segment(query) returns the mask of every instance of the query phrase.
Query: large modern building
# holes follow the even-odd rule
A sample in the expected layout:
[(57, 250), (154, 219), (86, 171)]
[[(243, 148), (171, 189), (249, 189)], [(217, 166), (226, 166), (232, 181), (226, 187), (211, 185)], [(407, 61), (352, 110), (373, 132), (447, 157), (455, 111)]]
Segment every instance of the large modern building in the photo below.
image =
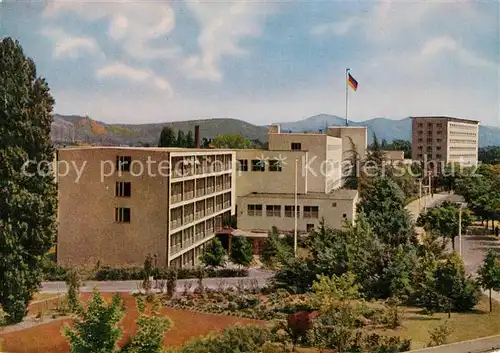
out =
[(449, 117), (433, 116), (429, 117), (412, 117), (412, 159), (414, 160), (440, 164), (459, 163), (463, 165), (477, 165), (478, 159), (479, 121), (461, 119)]
[(157, 267), (173, 266), (178, 267), (192, 266), (207, 243), (235, 212), (235, 188), (234, 151), (198, 149), (103, 147), (81, 147), (58, 149), (59, 226), (57, 244), (57, 260), (60, 265), (91, 266), (97, 264), (115, 266), (141, 266), (148, 254), (152, 255)]
[(358, 190), (340, 190), (343, 182), (342, 163), (351, 156), (345, 154), (344, 148), (352, 149), (351, 139), (355, 141), (360, 156), (366, 156), (366, 127), (340, 128), (335, 127), (329, 128), (326, 133), (293, 133), (281, 132), (279, 125), (270, 125), (268, 134), (269, 150), (236, 150), (237, 168), (236, 174), (237, 218), (239, 230), (255, 233), (265, 233), (275, 225), (282, 233), (292, 233), (295, 227), (295, 190), (297, 190), (297, 232), (306, 233), (318, 226), (322, 219), (332, 228), (340, 229), (345, 221), (355, 219)]

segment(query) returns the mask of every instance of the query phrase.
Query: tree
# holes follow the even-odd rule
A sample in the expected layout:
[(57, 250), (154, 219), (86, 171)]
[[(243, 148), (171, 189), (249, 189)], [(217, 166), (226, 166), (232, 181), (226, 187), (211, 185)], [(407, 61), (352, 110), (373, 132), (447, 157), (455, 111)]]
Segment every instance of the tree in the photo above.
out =
[(79, 290), (81, 283), (78, 273), (76, 270), (73, 269), (68, 271), (66, 279), (66, 284), (68, 289), (67, 292), (67, 298), (68, 308), (71, 313), (79, 313), (81, 309), (79, 298)]
[(201, 257), (201, 261), (205, 266), (210, 267), (216, 268), (217, 267), (221, 267), (225, 266), (226, 260), (226, 252), (223, 247), (220, 240), (216, 236), (211, 242), (207, 244)]
[(152, 285), (150, 278), (152, 276), (153, 270), (153, 260), (150, 254), (148, 254), (144, 262), (143, 271), (143, 280), (142, 287), (148, 294), (151, 289)]
[(412, 221), (410, 215), (405, 207), (406, 196), (395, 182), (386, 177), (375, 177), (373, 179), (361, 184), (360, 193), (361, 201), (358, 205), (358, 212), (363, 212), (375, 235), (384, 243), (396, 247), (401, 244), (415, 244), (416, 240), (413, 233)]
[(477, 273), (479, 278), (479, 281), (482, 287), (489, 290), (489, 299), (490, 313), (492, 310), (492, 290), (499, 291), (500, 289), (500, 256), (497, 252), (492, 249), (489, 249), (484, 259), (483, 265), (479, 269)]
[[(417, 220), (417, 225), (424, 227), (425, 231), (435, 232), (444, 238), (448, 238), (452, 240), (452, 247), (455, 251), (455, 239), (459, 231), (459, 213), (460, 211), (458, 206), (452, 203), (445, 201), (438, 207), (432, 208), (421, 214)], [(472, 223), (472, 215), (470, 211), (466, 209), (462, 209), (462, 233), (466, 232), (468, 228)]]
[(246, 267), (250, 265), (253, 260), (253, 251), (251, 243), (246, 237), (233, 237), (231, 246), (230, 259), (233, 263), (242, 266)]
[(479, 296), (478, 285), (474, 280), (467, 276), (466, 277), (465, 267), (461, 256), (456, 253), (451, 253), (447, 260), (438, 263), (438, 264), (435, 276), (435, 291), (448, 303), (442, 303), (440, 306), (447, 305), (455, 310), (462, 312), (472, 310), (477, 303)]
[(119, 351), (117, 344), (122, 335), (123, 330), (116, 326), (123, 317), (125, 312), (123, 301), (118, 293), (114, 296), (111, 302), (107, 304), (100, 295), (96, 288), (94, 289), (92, 297), (86, 310), (81, 313), (81, 317), (75, 317), (73, 320), (74, 328), (67, 326), (64, 329), (64, 336), (68, 339), (71, 349), (71, 353), (114, 353)]
[(278, 267), (281, 265), (288, 259), (293, 256), (292, 250), (288, 244), (284, 240), (280, 239), (280, 235), (277, 227), (273, 226), (268, 232), (268, 236), (266, 244), (261, 248), (260, 259), (265, 266), (272, 268)]
[(183, 131), (179, 130), (177, 136), (176, 148), (177, 147), (186, 147), (186, 140), (185, 135)]
[(146, 314), (146, 306), (141, 297), (137, 297), (137, 305), (140, 315), (136, 322), (139, 329), (135, 335), (131, 338), (129, 340), (120, 351), (120, 353), (159, 353), (163, 352), (164, 333), (172, 326), (172, 322), (167, 317), (161, 316), (159, 311), (160, 307), (160, 303), (155, 299), (151, 306), (150, 314)]
[(54, 151), (50, 136), (52, 113), (54, 102), (45, 79), (37, 76), (35, 64), (32, 59), (25, 56), (19, 42), (7, 37), (0, 40), (0, 110), (0, 271), (2, 278), (0, 285), (0, 305), (6, 314), (8, 322), (20, 322), (24, 316), (27, 304), (39, 286), (43, 276), (41, 262), (44, 256), (52, 246), (56, 235), (57, 193), (52, 167)]
[(185, 147), (189, 148), (193, 148), (195, 147), (195, 143), (193, 135), (193, 132), (190, 130), (189, 130), (186, 136), (185, 145)]
[(175, 134), (172, 128), (168, 126), (164, 126), (166, 127), (163, 127), (161, 132), (158, 146), (161, 147), (176, 147), (177, 145), (177, 141), (175, 135)]
[(381, 173), (384, 166), (384, 162), (386, 158), (385, 153), (382, 149), (382, 147), (378, 141), (377, 137), (375, 133), (373, 133), (373, 141), (372, 145), (371, 145), (367, 155), (367, 162), (369, 162), (371, 167), (375, 168), (375, 171), (377, 171), (377, 175), (380, 175), (380, 171)]
[(252, 143), (246, 138), (239, 134), (219, 134), (212, 140), (212, 144), (217, 148), (241, 149), (245, 149), (253, 147)]

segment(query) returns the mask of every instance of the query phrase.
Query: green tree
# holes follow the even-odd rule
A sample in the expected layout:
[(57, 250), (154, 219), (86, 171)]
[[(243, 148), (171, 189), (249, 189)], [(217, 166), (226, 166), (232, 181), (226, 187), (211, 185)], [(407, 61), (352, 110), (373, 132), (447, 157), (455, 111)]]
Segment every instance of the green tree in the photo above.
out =
[(383, 243), (388, 244), (396, 248), (398, 245), (415, 244), (416, 240), (413, 231), (413, 227), (410, 215), (405, 207), (406, 205), (406, 198), (403, 192), (395, 182), (386, 177), (376, 177), (361, 185), (360, 192), (361, 201), (358, 205), (358, 212), (363, 212), (366, 216), (368, 223), (371, 227), (373, 232)]
[(214, 137), (211, 143), (217, 148), (243, 149), (252, 148), (253, 146), (251, 141), (239, 134), (219, 134)]
[(67, 272), (66, 283), (68, 289), (67, 291), (67, 295), (66, 299), (68, 304), (68, 308), (71, 313), (79, 313), (81, 309), (79, 298), (79, 290), (81, 283), (77, 270), (72, 269)]
[(118, 293), (114, 296), (111, 302), (107, 304), (100, 295), (98, 291), (94, 289), (92, 297), (86, 310), (81, 313), (81, 317), (75, 317), (73, 320), (74, 328), (67, 326), (63, 330), (64, 335), (70, 343), (71, 353), (114, 353), (119, 351), (117, 344), (122, 335), (123, 331), (117, 325), (123, 317), (125, 312), (123, 301)]
[(186, 136), (186, 140), (185, 147), (189, 148), (193, 148), (195, 147), (195, 143), (193, 135), (193, 132), (190, 130), (189, 130)]
[(373, 133), (373, 142), (370, 147), (367, 154), (367, 165), (371, 168), (370, 172), (372, 173), (376, 172), (376, 175), (380, 175), (384, 166), (384, 162), (386, 159), (385, 153), (380, 143), (379, 142), (375, 133)]
[(7, 37), (0, 40), (0, 206), (0, 272), (2, 276), (0, 283), (0, 305), (6, 314), (8, 322), (20, 322), (24, 316), (27, 304), (39, 286), (43, 275), (41, 261), (53, 244), (56, 233), (57, 191), (52, 170), (54, 151), (51, 141), (50, 134), (54, 101), (44, 78), (37, 77), (35, 64), (32, 59), (25, 56), (19, 42)]
[(152, 276), (153, 270), (153, 260), (152, 255), (148, 254), (144, 262), (143, 269), (143, 281), (142, 286), (146, 293), (149, 293), (152, 287), (152, 284), (150, 278)]
[(175, 147), (177, 146), (177, 142), (174, 131), (171, 127), (167, 126), (166, 126), (164, 127), (163, 127), (161, 132), (158, 146), (161, 147)]
[(165, 317), (160, 314), (160, 304), (156, 297), (151, 306), (151, 309), (149, 315), (146, 311), (146, 306), (141, 297), (137, 297), (137, 305), (140, 315), (136, 322), (139, 329), (135, 335), (131, 338), (129, 340), (120, 351), (120, 353), (160, 353), (164, 351), (163, 347), (164, 343), (164, 335), (167, 330), (172, 327), (172, 323), (169, 318)]
[(500, 291), (500, 256), (497, 252), (492, 249), (489, 249), (484, 259), (483, 265), (480, 268), (477, 273), (479, 278), (479, 281), (482, 287), (489, 290), (489, 301), (490, 313), (492, 310), (492, 290)]
[(219, 239), (216, 236), (211, 242), (206, 245), (203, 253), (201, 256), (201, 261), (205, 266), (214, 268), (221, 267), (225, 266), (226, 262), (226, 256), (227, 254)]
[[(423, 227), (427, 231), (436, 233), (444, 238), (448, 238), (452, 240), (452, 247), (455, 251), (455, 239), (459, 231), (459, 213), (460, 211), (458, 206), (452, 203), (445, 201), (438, 207), (428, 209), (426, 212), (421, 214), (417, 220), (417, 225)], [(467, 229), (472, 223), (472, 213), (467, 209), (462, 209), (462, 218), (461, 222), (462, 226), (462, 233), (466, 233)]]
[(176, 148), (177, 147), (186, 147), (186, 140), (185, 135), (183, 131), (179, 130), (177, 136)]
[(442, 303), (441, 306), (449, 304), (452, 309), (462, 312), (468, 311), (474, 308), (478, 301), (479, 296), (478, 285), (474, 280), (467, 276), (466, 277), (465, 267), (461, 256), (456, 253), (451, 253), (447, 260), (438, 263), (435, 279), (436, 292), (448, 303)]
[(252, 263), (253, 259), (253, 251), (251, 242), (245, 237), (233, 237), (232, 242), (230, 256), (230, 260), (235, 264), (246, 267)]
[(287, 261), (287, 259), (293, 257), (293, 251), (284, 240), (280, 239), (279, 231), (274, 225), (268, 232), (268, 236), (266, 244), (262, 248), (260, 254), (260, 259), (265, 266), (272, 268), (278, 267)]

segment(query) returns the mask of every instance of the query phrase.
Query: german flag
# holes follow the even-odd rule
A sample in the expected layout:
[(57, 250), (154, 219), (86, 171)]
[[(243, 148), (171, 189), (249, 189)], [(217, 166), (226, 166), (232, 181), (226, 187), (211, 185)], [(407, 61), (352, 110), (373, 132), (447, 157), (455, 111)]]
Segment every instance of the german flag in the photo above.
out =
[(356, 91), (358, 86), (358, 82), (352, 77), (350, 73), (348, 73), (348, 83), (351, 88), (355, 91)]

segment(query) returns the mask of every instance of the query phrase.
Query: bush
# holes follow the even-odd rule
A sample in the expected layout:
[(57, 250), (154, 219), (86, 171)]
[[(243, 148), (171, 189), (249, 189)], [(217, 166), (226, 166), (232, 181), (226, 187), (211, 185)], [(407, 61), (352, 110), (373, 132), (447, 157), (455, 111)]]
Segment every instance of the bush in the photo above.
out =
[(452, 332), (448, 325), (448, 322), (444, 323), (433, 330), (429, 331), (430, 341), (427, 346), (430, 347), (442, 345), (447, 343), (447, 340), (449, 336)]
[(43, 279), (45, 281), (66, 281), (67, 277), (67, 270), (59, 265), (54, 261), (47, 257), (42, 260)]
[[(144, 270), (141, 268), (129, 267), (131, 268), (119, 268), (103, 267), (98, 269), (92, 279), (99, 281), (122, 280), (144, 280)], [(222, 269), (205, 269), (205, 277), (210, 278), (221, 277), (225, 278), (238, 277), (248, 277), (248, 270), (242, 269), (232, 269), (224, 268)], [(193, 279), (198, 278), (198, 273), (196, 268), (184, 268), (180, 269), (177, 269), (177, 275), (176, 279)], [(170, 275), (169, 273), (170, 269), (160, 269), (156, 268), (152, 270), (151, 275), (156, 279), (163, 279), (168, 280)]]

